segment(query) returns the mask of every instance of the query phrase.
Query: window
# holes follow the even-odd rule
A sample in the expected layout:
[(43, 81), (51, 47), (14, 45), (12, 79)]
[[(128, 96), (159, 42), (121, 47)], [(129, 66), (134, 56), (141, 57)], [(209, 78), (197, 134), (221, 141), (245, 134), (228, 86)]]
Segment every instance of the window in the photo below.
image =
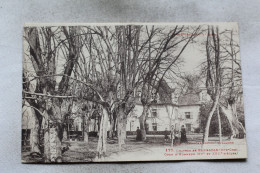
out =
[(191, 119), (191, 113), (189, 112), (185, 112), (185, 118), (187, 119)]
[(151, 110), (152, 116), (153, 118), (157, 117), (157, 109), (153, 109)]
[(130, 131), (135, 130), (136, 130), (134, 127), (134, 122), (136, 121), (132, 120), (130, 122)]
[(152, 127), (154, 131), (157, 131), (157, 123), (152, 123)]
[(190, 132), (191, 130), (191, 124), (186, 124), (186, 128), (187, 132)]

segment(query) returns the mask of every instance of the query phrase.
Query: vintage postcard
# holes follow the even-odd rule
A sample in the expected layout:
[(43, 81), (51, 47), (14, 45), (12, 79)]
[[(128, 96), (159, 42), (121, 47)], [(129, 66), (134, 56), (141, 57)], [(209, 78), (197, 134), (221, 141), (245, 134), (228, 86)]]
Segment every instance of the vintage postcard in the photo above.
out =
[(242, 78), (239, 39), (238, 23), (100, 23), (98, 24), (26, 24), (24, 28), (23, 43), (22, 138), (22, 163), (33, 163), (107, 162), (148, 161), (199, 160), (212, 159), (247, 159), (247, 152), (243, 98)]

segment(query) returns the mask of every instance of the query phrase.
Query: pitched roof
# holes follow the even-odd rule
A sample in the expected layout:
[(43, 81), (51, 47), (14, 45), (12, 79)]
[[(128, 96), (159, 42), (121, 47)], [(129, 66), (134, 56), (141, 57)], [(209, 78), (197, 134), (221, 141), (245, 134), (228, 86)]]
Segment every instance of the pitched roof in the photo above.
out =
[(191, 93), (187, 93), (189, 94), (186, 94), (182, 96), (181, 95), (178, 99), (178, 105), (187, 105), (200, 104), (200, 99), (199, 94)]

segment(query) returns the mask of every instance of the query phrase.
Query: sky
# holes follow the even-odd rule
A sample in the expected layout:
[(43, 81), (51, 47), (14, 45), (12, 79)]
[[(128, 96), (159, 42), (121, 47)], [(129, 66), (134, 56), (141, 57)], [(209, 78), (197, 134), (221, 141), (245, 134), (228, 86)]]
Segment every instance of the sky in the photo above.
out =
[(181, 57), (183, 59), (184, 63), (184, 64), (181, 68), (183, 72), (192, 74), (193, 73), (198, 73), (199, 69), (199, 67), (198, 67), (206, 58), (205, 54), (200, 51), (204, 48), (198, 44), (189, 44), (186, 48)]
[[(181, 57), (184, 61), (184, 65), (182, 68), (183, 71), (187, 73), (193, 73), (198, 71), (199, 70), (198, 66), (200, 65), (202, 61), (206, 59), (205, 50), (205, 46), (201, 45), (206, 39), (207, 36), (205, 34), (203, 35), (198, 35), (195, 40), (198, 42), (194, 44), (192, 43), (191, 43), (187, 46)], [(237, 23), (218, 23), (219, 31), (220, 32), (222, 32), (227, 29), (229, 30), (232, 29), (236, 32), (238, 32), (238, 27)], [(234, 37), (233, 39), (238, 42), (239, 42), (239, 38), (235, 36)], [(204, 53), (202, 52), (203, 50), (204, 52)]]

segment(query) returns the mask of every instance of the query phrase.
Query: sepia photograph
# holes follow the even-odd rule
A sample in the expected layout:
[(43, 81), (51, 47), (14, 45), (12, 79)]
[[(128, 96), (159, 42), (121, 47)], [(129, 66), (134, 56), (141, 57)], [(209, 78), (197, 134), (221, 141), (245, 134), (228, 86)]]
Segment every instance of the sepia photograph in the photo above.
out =
[(226, 159), (247, 159), (247, 152), (240, 49), (238, 23), (135, 23), (51, 24), (32, 24), (24, 25), (23, 37), (22, 107), (21, 148), (21, 163), (67, 163), (102, 162), (137, 162), (160, 161)]

